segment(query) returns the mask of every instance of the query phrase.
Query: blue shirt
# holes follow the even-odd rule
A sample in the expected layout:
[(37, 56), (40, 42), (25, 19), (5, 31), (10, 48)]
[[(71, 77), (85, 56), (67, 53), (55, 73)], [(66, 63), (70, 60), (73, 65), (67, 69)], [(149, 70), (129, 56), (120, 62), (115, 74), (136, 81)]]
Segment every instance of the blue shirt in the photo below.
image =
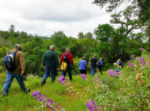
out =
[(78, 68), (81, 70), (86, 70), (86, 66), (87, 66), (86, 60), (80, 60), (79, 64), (77, 64), (81, 67)]

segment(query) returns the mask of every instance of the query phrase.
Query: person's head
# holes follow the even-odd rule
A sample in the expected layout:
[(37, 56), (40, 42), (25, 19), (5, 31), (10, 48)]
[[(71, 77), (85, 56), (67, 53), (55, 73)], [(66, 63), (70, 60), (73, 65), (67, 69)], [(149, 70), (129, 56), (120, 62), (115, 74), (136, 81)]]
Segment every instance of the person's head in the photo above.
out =
[(66, 52), (70, 52), (71, 50), (68, 46), (66, 49)]
[(84, 56), (81, 58), (85, 60), (85, 57)]
[(96, 54), (94, 54), (95, 59), (96, 58)]
[(17, 50), (22, 50), (21, 45), (19, 44), (15, 44), (14, 48)]
[(117, 62), (120, 63), (121, 63), (121, 59), (118, 59)]
[(50, 50), (54, 51), (55, 50), (55, 46), (53, 45), (51, 45), (50, 48)]
[(102, 61), (102, 58), (100, 58), (98, 59)]

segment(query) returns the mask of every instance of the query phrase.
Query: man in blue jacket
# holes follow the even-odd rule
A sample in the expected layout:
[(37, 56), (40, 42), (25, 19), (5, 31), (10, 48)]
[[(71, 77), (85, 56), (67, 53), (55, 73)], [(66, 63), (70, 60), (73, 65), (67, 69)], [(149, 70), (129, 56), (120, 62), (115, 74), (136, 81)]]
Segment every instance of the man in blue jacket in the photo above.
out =
[(97, 72), (99, 73), (100, 72), (102, 76), (102, 71), (103, 63), (102, 58), (100, 58), (97, 65)]
[(59, 64), (58, 60), (57, 55), (54, 51), (55, 50), (55, 46), (53, 45), (51, 45), (50, 48), (50, 50), (45, 52), (43, 60), (43, 64), (45, 71), (45, 72), (41, 85), (45, 84), (47, 78), (50, 74), (51, 72), (51, 82), (53, 83), (55, 80), (56, 72), (59, 71)]
[(78, 65), (80, 66), (79, 69), (81, 74), (86, 74), (86, 71), (87, 63), (85, 59), (85, 57), (83, 57), (81, 61), (80, 61)]

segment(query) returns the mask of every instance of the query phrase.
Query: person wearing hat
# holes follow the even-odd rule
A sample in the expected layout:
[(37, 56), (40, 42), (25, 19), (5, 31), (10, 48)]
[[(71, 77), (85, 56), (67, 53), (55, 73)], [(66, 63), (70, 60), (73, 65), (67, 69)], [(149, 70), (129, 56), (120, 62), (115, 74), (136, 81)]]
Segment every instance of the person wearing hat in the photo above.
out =
[(80, 66), (79, 69), (81, 74), (86, 74), (86, 71), (87, 63), (84, 56), (83, 58), (82, 56), (82, 60), (79, 60), (81, 61), (77, 64)]
[(55, 80), (56, 72), (59, 71), (59, 64), (57, 54), (53, 51), (55, 51), (55, 47), (56, 46), (52, 45), (50, 46), (50, 50), (46, 51), (44, 55), (43, 61), (43, 65), (45, 70), (45, 73), (42, 80), (41, 85), (44, 85), (46, 81), (47, 78), (50, 74), (51, 72), (51, 82), (52, 84)]
[(66, 76), (66, 72), (68, 71), (70, 81), (71, 80), (72, 80), (71, 68), (73, 67), (74, 69), (74, 63), (72, 54), (70, 52), (71, 50), (68, 46), (66, 49), (66, 52), (62, 54), (61, 58), (60, 59), (60, 64), (62, 64), (64, 62), (68, 63), (67, 64), (67, 70), (66, 71), (62, 71), (62, 75)]
[(8, 95), (11, 84), (14, 78), (14, 76), (17, 80), (22, 91), (26, 92), (24, 93), (31, 92), (29, 91), (31, 90), (26, 88), (24, 83), (23, 80), (23, 75), (25, 71), (25, 61), (23, 52), (21, 50), (21, 46), (20, 44), (16, 44), (14, 47), (14, 49), (10, 50), (7, 54), (8, 56), (8, 53), (11, 54), (15, 52), (16, 52), (14, 60), (17, 67), (12, 71), (7, 71), (7, 76), (6, 81), (3, 88), (2, 95), (3, 96), (4, 96)]

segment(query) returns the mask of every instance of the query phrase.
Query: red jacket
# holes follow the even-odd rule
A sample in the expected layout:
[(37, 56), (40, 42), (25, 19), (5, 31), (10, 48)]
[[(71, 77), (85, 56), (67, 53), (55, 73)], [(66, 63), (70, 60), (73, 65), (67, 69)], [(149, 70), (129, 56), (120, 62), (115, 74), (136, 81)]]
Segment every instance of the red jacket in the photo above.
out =
[[(73, 58), (72, 54), (70, 52), (66, 52), (66, 54), (69, 54), (68, 57), (69, 63), (71, 63), (72, 64), (72, 67), (74, 65)], [(62, 54), (61, 58), (60, 58), (60, 63), (62, 64), (63, 61), (63, 59), (65, 55), (65, 53)], [(69, 53), (70, 53), (70, 54)]]

